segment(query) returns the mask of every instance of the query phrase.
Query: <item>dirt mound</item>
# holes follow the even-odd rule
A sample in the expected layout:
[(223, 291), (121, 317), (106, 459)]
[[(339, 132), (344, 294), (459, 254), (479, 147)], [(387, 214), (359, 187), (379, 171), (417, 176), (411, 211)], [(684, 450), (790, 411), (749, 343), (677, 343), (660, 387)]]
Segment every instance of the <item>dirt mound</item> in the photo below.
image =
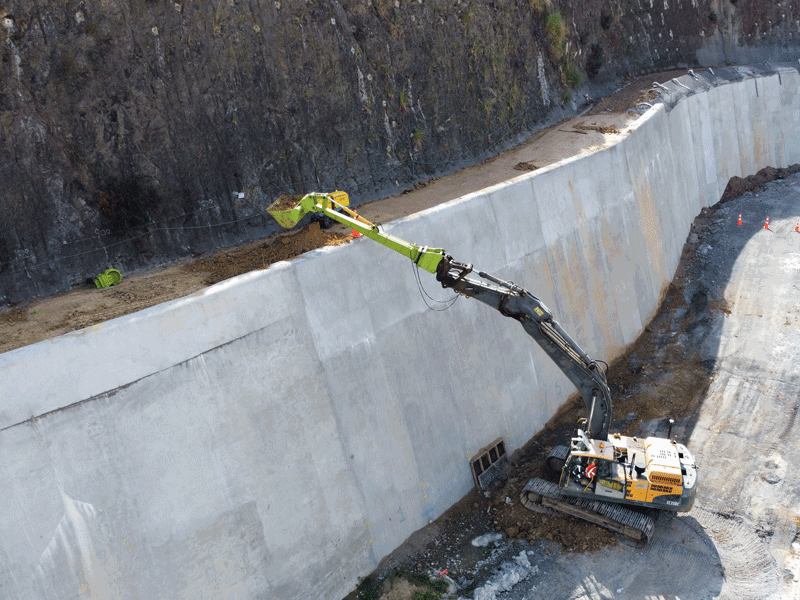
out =
[(299, 231), (288, 235), (284, 235), (251, 245), (224, 252), (217, 253), (210, 257), (197, 260), (186, 265), (185, 269), (191, 272), (204, 272), (208, 273), (204, 280), (206, 284), (210, 285), (253, 270), (264, 269), (273, 263), (293, 258), (311, 250), (322, 247), (340, 245), (349, 241), (351, 236), (321, 230), (319, 223), (312, 223)]
[(587, 124), (582, 122), (574, 125), (573, 124), (573, 128), (580, 131), (597, 131), (601, 133), (608, 134), (618, 134), (621, 132), (612, 126), (602, 126), (595, 123)]
[[(601, 114), (605, 112), (625, 112), (630, 109), (634, 109), (641, 103), (646, 102), (650, 103), (657, 98), (660, 92), (653, 86), (654, 82), (663, 83), (672, 79), (686, 74), (686, 70), (676, 70), (658, 73), (628, 79), (623, 81), (620, 89), (612, 95), (595, 102), (586, 116)], [(700, 72), (701, 68), (695, 71)]]
[(27, 314), (27, 310), (20, 308), (16, 308), (9, 311), (0, 314), (0, 324), (17, 323), (27, 321), (28, 317)]
[(780, 168), (766, 167), (755, 174), (744, 178), (735, 176), (730, 179), (722, 196), (720, 202), (723, 203), (739, 196), (745, 193), (760, 190), (764, 188), (765, 184), (776, 179), (783, 179), (794, 173), (800, 172), (800, 165), (796, 164), (785, 168)]

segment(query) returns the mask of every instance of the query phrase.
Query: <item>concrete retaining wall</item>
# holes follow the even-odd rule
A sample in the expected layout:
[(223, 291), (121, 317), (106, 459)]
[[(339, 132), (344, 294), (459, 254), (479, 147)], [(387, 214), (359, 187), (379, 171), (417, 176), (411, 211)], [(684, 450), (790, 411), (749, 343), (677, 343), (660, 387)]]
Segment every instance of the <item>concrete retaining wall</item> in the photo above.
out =
[[(473, 485), (467, 459), (481, 447), (502, 435), (510, 452), (524, 444), (575, 389), (515, 322), (463, 297), (443, 313), (429, 310), (420, 296), (410, 262), (364, 238), (349, 245), (314, 251), (296, 260), (226, 281), (189, 297), (0, 356), (0, 596), (11, 598), (99, 597), (156, 599), (247, 598), (339, 600), (391, 550), (466, 494)], [(800, 78), (796, 69), (782, 68), (778, 72), (726, 71), (685, 84), (700, 90), (692, 95), (673, 83), (667, 104), (650, 109), (620, 143), (585, 157), (563, 162), (389, 225), (388, 230), (410, 241), (445, 248), (458, 259), (529, 288), (553, 310), (562, 324), (592, 356), (610, 360), (634, 339), (655, 311), (661, 293), (672, 277), (691, 223), (702, 207), (717, 202), (729, 177), (800, 162)], [(433, 297), (447, 298), (432, 276), (421, 272), (422, 284)]]

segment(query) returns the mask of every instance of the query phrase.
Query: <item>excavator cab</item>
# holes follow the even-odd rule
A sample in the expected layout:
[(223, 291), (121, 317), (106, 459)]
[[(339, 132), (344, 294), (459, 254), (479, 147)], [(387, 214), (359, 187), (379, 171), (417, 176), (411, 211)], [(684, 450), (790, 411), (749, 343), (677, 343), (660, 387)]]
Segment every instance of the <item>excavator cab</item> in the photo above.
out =
[[(582, 488), (591, 484), (593, 479), (590, 474), (588, 465), (592, 464), (590, 457), (578, 455), (573, 455), (562, 472), (562, 487), (568, 487), (572, 484), (576, 485)], [(564, 481), (566, 475), (567, 481)]]
[(573, 454), (565, 465), (561, 475), (560, 487), (564, 489), (586, 492), (593, 488), (595, 483), (602, 477), (607, 477), (610, 471), (609, 460), (600, 457), (583, 454)]

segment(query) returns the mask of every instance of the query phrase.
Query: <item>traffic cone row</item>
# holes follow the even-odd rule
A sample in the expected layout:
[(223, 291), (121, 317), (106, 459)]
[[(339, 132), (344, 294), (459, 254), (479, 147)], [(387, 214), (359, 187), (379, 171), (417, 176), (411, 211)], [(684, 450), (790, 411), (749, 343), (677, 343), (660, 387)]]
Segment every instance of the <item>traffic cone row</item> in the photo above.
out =
[[(770, 230), (769, 224), (771, 219), (767, 215), (764, 226), (764, 229)], [(798, 221), (795, 226), (794, 231), (800, 234), (800, 221)], [(742, 215), (743, 214), (739, 213), (737, 223), (738, 227), (742, 225)]]

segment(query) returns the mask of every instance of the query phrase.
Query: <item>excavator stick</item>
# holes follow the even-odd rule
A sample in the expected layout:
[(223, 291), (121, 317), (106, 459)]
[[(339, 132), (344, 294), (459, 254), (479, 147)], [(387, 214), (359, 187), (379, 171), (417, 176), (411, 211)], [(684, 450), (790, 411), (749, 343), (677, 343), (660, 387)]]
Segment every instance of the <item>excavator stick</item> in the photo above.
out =
[(300, 198), (296, 196), (282, 196), (267, 208), (267, 212), (284, 228), (294, 227), (306, 214), (317, 213), (328, 217), (365, 236), (411, 259), (416, 266), (434, 274), (445, 257), (445, 250), (417, 246), (384, 232), (379, 225), (373, 223), (350, 209), (348, 195), (344, 192), (336, 191), (329, 193), (310, 193)]

